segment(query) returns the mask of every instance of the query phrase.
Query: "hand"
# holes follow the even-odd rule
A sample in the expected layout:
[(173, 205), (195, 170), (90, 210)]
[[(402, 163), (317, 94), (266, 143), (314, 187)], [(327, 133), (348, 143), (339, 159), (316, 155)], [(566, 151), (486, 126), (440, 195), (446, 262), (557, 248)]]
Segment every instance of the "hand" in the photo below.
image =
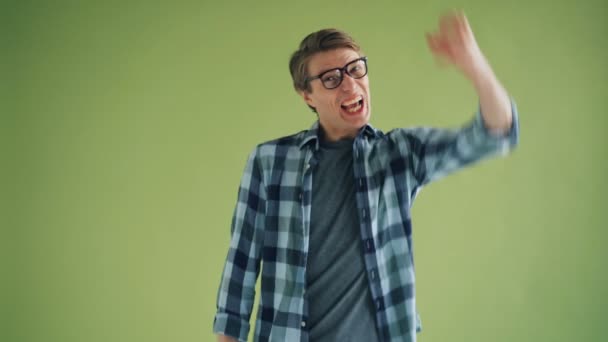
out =
[(217, 336), (217, 341), (220, 342), (238, 342), (236, 338), (233, 337), (220, 334), (218, 335)]
[(440, 20), (439, 32), (431, 33), (426, 33), (427, 42), (430, 49), (433, 54), (442, 65), (448, 64), (452, 64), (458, 68), (465, 76), (471, 80), (477, 79), (485, 73), (491, 72), (487, 61), (477, 44), (475, 38), (464, 13), (460, 11), (456, 11), (443, 15)]

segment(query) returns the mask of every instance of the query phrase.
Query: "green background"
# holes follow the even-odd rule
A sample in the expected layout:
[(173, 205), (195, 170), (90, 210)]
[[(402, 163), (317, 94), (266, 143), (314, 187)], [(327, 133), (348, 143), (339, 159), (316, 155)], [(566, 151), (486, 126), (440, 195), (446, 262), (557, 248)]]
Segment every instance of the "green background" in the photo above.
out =
[(472, 86), (455, 70), (438, 67), (426, 47), (423, 33), (435, 29), (439, 15), (449, 8), (464, 8), (480, 45), (520, 108), (521, 144), (509, 158), (488, 161), (424, 188), (413, 208), (419, 308), (424, 326), (419, 341), (606, 341), (608, 337), (607, 231), (608, 119), (608, 2), (603, 1), (376, 1), (168, 2), (40, 1), (6, 1), (2, 3), (0, 96), (3, 191), (1, 341), (16, 341), (210, 341), (216, 293), (228, 245), (231, 216), (246, 156), (257, 143), (308, 128), (315, 118), (292, 89), (286, 62), (304, 35), (324, 27), (339, 27), (353, 34), (369, 57), (374, 126), (384, 130), (413, 125), (456, 127), (471, 118), (478, 104)]

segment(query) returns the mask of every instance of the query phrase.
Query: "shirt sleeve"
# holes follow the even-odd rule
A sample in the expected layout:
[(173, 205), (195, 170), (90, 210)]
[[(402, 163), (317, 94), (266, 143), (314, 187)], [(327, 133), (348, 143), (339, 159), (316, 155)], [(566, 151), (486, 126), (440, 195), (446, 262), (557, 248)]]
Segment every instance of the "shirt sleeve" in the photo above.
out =
[(213, 328), (214, 333), (235, 337), (240, 341), (247, 341), (250, 326), (249, 322), (255, 295), (255, 284), (259, 273), (261, 254), (263, 242), (263, 231), (266, 202), (266, 192), (263, 184), (261, 171), (255, 149), (249, 156), (239, 187), (237, 203), (234, 211), (231, 228), (231, 237), (229, 249), (222, 275), (217, 297), (217, 310), (214, 321)]
[(420, 187), (445, 176), (464, 167), (489, 157), (506, 155), (518, 145), (519, 139), (519, 126), (518, 113), (515, 102), (511, 99), (512, 117), (512, 125), (507, 132), (494, 132), (487, 128), (482, 115), (480, 107), (471, 122), (458, 129), (445, 129), (425, 127), (402, 129), (397, 133), (400, 138), (398, 145), (405, 144), (402, 153), (411, 165), (413, 175)]

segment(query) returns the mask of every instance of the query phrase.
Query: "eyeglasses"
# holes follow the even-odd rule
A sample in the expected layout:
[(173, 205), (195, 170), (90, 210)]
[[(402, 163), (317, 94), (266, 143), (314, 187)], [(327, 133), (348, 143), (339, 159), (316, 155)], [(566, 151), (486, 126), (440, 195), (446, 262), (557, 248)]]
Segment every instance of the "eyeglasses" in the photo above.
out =
[(334, 89), (338, 87), (342, 83), (345, 73), (354, 79), (359, 79), (367, 75), (367, 57), (361, 57), (357, 59), (352, 61), (347, 64), (342, 68), (337, 68), (325, 71), (317, 76), (307, 78), (306, 81), (309, 82), (316, 79), (320, 79), (323, 85), (327, 89)]

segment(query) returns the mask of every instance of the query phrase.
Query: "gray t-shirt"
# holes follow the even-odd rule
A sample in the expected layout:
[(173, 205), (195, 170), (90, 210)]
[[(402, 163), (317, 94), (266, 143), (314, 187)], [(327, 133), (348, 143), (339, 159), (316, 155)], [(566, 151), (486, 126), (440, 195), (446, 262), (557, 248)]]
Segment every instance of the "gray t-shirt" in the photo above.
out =
[(357, 208), (353, 164), (353, 140), (343, 140), (336, 142), (321, 142), (318, 158), (319, 162), (313, 172), (310, 238), (306, 277), (309, 308), (308, 326), (311, 342), (339, 342), (343, 341), (356, 342), (374, 342), (379, 340), (376, 329), (374, 304), (370, 293), (364, 259)]

